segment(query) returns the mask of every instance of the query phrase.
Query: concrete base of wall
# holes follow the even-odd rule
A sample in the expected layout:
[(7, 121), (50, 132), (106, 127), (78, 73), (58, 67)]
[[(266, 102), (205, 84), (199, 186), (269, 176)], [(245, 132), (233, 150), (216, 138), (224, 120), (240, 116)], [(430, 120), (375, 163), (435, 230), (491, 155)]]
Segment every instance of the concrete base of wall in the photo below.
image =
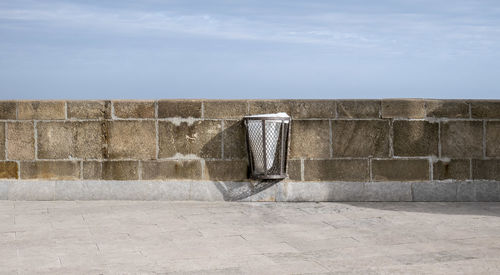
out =
[(292, 202), (311, 201), (500, 201), (500, 181), (444, 181), (422, 182), (279, 182), (225, 182), (203, 181), (53, 181), (1, 180), (0, 185), (0, 200), (142, 200), (193, 201), (288, 201)]

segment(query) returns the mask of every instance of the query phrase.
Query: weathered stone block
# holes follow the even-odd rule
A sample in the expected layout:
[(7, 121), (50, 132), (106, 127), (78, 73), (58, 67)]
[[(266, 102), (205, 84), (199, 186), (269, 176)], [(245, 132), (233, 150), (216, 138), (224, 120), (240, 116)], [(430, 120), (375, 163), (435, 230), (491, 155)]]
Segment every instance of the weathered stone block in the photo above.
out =
[(364, 184), (362, 201), (384, 201), (382, 202), (395, 201), (397, 202), (402, 201), (412, 201), (411, 182), (366, 182)]
[(9, 190), (12, 183), (11, 181), (0, 181), (0, 200), (8, 200), (9, 198)]
[(301, 160), (288, 160), (288, 168), (287, 166), (288, 171), (289, 179), (295, 181), (300, 181), (301, 179)]
[[(332, 135), (333, 157), (366, 157), (370, 156), (379, 157), (389, 157), (389, 121), (379, 120), (381, 121), (363, 121), (340, 120), (336, 121), (332, 121)], [(311, 144), (307, 142), (303, 142), (308, 148)]]
[(143, 101), (125, 100), (122, 101), (114, 101), (113, 103), (114, 111), (114, 115), (118, 118), (155, 118), (155, 101)]
[(386, 160), (372, 160), (372, 176), (374, 181), (412, 181), (429, 180), (429, 164), (428, 160), (412, 159), (405, 160), (403, 159), (388, 159)]
[(102, 173), (101, 178), (105, 180), (139, 180), (138, 161), (103, 161), (102, 164)]
[(500, 124), (499, 120), (494, 122), (487, 122), (486, 127), (486, 156), (491, 157), (499, 157), (500, 155)]
[(488, 181), (480, 182), (482, 181), (477, 181), (473, 183), (475, 183), (475, 187), (476, 201), (481, 202), (499, 202), (500, 200), (500, 183), (496, 181)]
[(206, 158), (221, 158), (222, 139), (221, 126), (221, 121), (204, 120), (202, 121), (196, 121), (191, 124), (184, 122), (177, 125), (169, 121), (163, 121), (159, 122), (159, 157), (162, 158), (179, 157), (192, 156)]
[(7, 124), (7, 143), (8, 141), (7, 155), (8, 159), (17, 160), (32, 160), (35, 158), (34, 131), (34, 127), (33, 122), (14, 122)]
[(138, 183), (134, 181), (120, 181), (116, 180), (112, 181), (90, 181), (55, 181), (55, 200), (138, 200), (142, 201), (147, 200), (154, 200), (161, 201), (165, 200), (172, 201), (185, 201), (190, 199), (190, 184), (186, 182), (181, 182), (169, 181), (165, 182), (157, 181), (149, 181)]
[(429, 156), (431, 155), (438, 156), (438, 130), (439, 126), (438, 123), (430, 123), (426, 121), (405, 121), (397, 120), (393, 122), (393, 130), (394, 138), (393, 140), (394, 156)]
[(226, 120), (224, 123), (223, 140), (224, 138), (224, 149), (223, 151), (224, 155), (224, 159), (247, 159), (247, 153), (246, 136), (245, 127), (243, 121)]
[(413, 200), (418, 202), (427, 201), (457, 201), (457, 190), (458, 186), (457, 182), (416, 182), (411, 185), (412, 187)]
[(69, 119), (111, 119), (111, 101), (67, 101), (67, 115)]
[(242, 181), (248, 179), (248, 165), (247, 161), (241, 160), (206, 160), (204, 168), (204, 179), (208, 180), (221, 181)]
[(445, 161), (441, 160), (433, 163), (433, 180), (445, 180), (449, 179), (462, 180), (470, 179), (470, 160), (458, 160), (454, 159), (454, 160)]
[(456, 118), (469, 118), (469, 104), (462, 100), (426, 100), (426, 113), (427, 117), (435, 117)]
[(211, 101), (204, 101), (204, 118), (227, 119), (239, 119), (247, 114), (247, 101), (243, 100), (215, 100)]
[(111, 159), (122, 159), (126, 158), (137, 159), (156, 159), (156, 129), (154, 121), (114, 121), (108, 123), (108, 157)]
[(5, 123), (0, 123), (0, 160), (2, 160), (6, 159), (5, 150), (6, 133), (5, 132)]
[(38, 144), (38, 158), (43, 159), (58, 159), (85, 158), (98, 159), (103, 158), (103, 150), (105, 150), (105, 130), (100, 122), (93, 121), (91, 122), (41, 122), (37, 124)]
[(65, 119), (66, 116), (65, 103), (64, 101), (20, 101), (18, 104), (18, 119), (24, 120), (27, 119)]
[(97, 180), (102, 178), (102, 162), (98, 161), (83, 161), (82, 166), (82, 178), (86, 180)]
[(451, 121), (447, 122), (443, 122), (441, 126), (441, 140), (442, 156), (453, 158), (480, 157), (483, 155), (483, 144), (482, 139), (483, 127), (481, 121)]
[(474, 182), (466, 181), (457, 182), (457, 201), (462, 202), (471, 202), (476, 201), (475, 184)]
[(168, 160), (166, 161), (146, 161), (142, 162), (142, 167), (141, 178), (144, 180), (153, 180), (176, 179), (190, 179), (192, 180), (201, 179), (201, 162), (198, 160)]
[(277, 192), (276, 201), (298, 202), (311, 201), (347, 201), (351, 202), (356, 201), (363, 201), (364, 182), (302, 182), (298, 182), (281, 182), (277, 184), (278, 189)]
[(290, 157), (293, 158), (330, 158), (330, 130), (329, 121), (325, 120), (293, 120), (291, 124)]
[(381, 110), (382, 118), (423, 118), (426, 116), (425, 105), (425, 101), (421, 99), (382, 99)]
[(50, 201), (54, 200), (55, 182), (53, 181), (44, 181), (34, 180), (30, 181), (24, 180), (22, 181), (15, 181), (11, 182), (9, 189), (8, 196), (9, 200), (14, 200), (37, 201)]
[(18, 177), (18, 166), (17, 162), (9, 161), (1, 161), (0, 164), (0, 178), (5, 179), (17, 179)]
[(487, 101), (470, 101), (471, 107), (471, 112), (472, 118), (500, 118), (500, 100), (489, 100)]
[(337, 103), (337, 112), (338, 118), (379, 118), (380, 114), (381, 100), (338, 100)]
[(309, 181), (365, 181), (369, 180), (368, 160), (340, 160), (337, 159), (333, 160), (304, 160), (304, 180)]
[(20, 169), (21, 179), (41, 179), (64, 180), (73, 180), (80, 179), (80, 161), (31, 161), (27, 162), (25, 161), (21, 163)]
[(198, 100), (162, 100), (158, 102), (158, 117), (161, 118), (177, 117), (186, 118), (190, 117), (197, 118), (201, 118), (202, 114), (202, 101)]
[(17, 113), (16, 106), (18, 104), (14, 101), (1, 101), (0, 104), (0, 119), (16, 119), (16, 111)]
[(474, 180), (500, 180), (500, 160), (496, 159), (491, 159), (493, 160), (473, 160), (472, 166), (472, 175)]
[(249, 103), (250, 114), (259, 114), (270, 113), (285, 112), (294, 119), (317, 118), (335, 118), (336, 110), (336, 104), (334, 100), (251, 100)]

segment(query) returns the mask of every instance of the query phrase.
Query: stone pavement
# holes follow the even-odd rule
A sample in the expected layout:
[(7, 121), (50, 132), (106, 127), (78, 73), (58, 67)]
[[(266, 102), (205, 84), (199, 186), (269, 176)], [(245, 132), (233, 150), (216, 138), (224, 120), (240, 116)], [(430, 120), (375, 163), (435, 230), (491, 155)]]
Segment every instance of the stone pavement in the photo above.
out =
[(229, 203), (114, 201), (57, 201), (46, 202), (0, 201), (0, 274), (29, 274), (36, 273), (59, 274), (120, 274), (181, 273), (224, 274), (246, 273), (255, 274), (339, 273), (372, 274), (389, 273), (412, 274), (500, 274), (500, 203)]

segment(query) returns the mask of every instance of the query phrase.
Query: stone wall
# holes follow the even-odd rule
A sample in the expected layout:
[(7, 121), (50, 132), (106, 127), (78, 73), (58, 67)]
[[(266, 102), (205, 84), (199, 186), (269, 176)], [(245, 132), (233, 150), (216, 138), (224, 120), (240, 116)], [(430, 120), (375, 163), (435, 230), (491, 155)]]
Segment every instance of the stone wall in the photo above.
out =
[[(488, 185), (487, 193), (500, 201), (500, 117), (500, 101), (460, 100), (393, 99), (387, 100), (169, 100), (145, 101), (0, 101), (0, 178), (7, 180), (65, 180), (176, 181), (180, 180), (199, 181), (248, 182), (246, 145), (242, 117), (248, 114), (286, 112), (293, 117), (290, 143), (289, 176), (285, 184), (316, 182), (362, 183), (365, 193), (378, 182), (389, 182), (398, 187), (410, 184), (409, 192), (413, 200), (421, 192), (454, 192), (454, 199), (459, 200), (460, 186), (470, 189), (476, 201), (478, 190)], [(411, 182), (427, 183), (416, 185)]]

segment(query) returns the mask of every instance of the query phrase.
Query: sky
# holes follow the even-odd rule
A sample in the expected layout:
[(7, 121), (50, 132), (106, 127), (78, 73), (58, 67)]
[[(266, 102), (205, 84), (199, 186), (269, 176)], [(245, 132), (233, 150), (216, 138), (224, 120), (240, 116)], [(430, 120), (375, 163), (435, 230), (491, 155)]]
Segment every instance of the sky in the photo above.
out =
[(140, 99), (185, 98), (241, 99), (250, 98), (397, 98), (500, 98), (500, 0), (384, 0), (372, 1), (314, 0), (306, 1), (284, 0), (198, 0), (163, 0), (29, 1), (0, 0), (0, 99)]

